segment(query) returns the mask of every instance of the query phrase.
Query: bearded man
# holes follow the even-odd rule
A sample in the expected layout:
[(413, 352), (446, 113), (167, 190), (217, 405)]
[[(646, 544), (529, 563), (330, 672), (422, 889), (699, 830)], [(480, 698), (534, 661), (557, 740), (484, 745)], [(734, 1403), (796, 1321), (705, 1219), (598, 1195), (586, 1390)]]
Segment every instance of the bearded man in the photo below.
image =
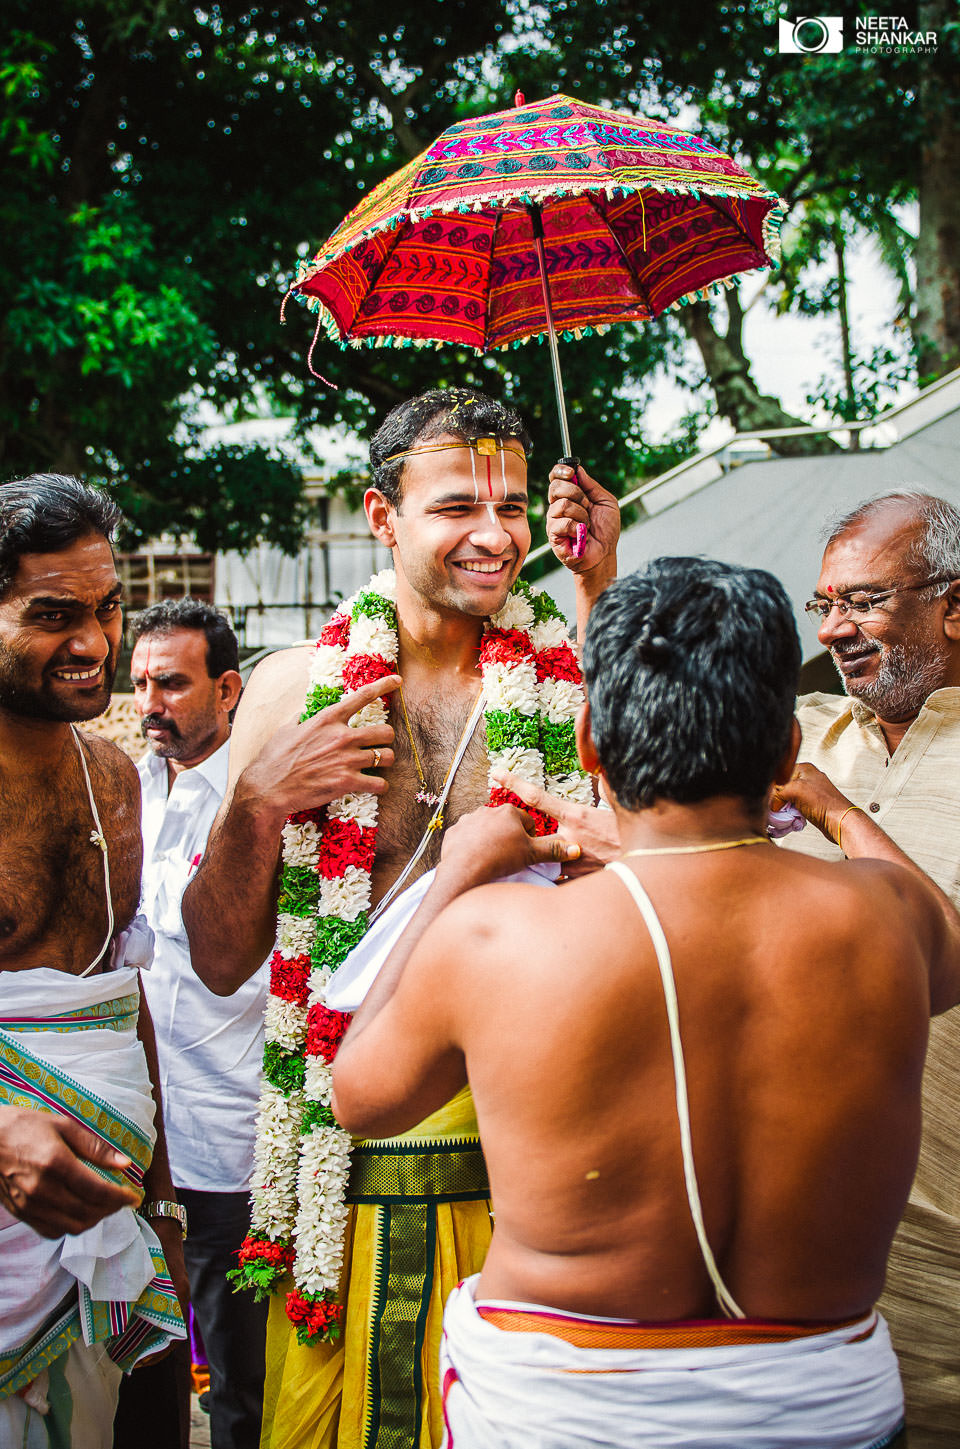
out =
[[(797, 709), (803, 735), (798, 776), (780, 791), (817, 826), (786, 838), (785, 846), (830, 860), (866, 854), (873, 821), (959, 905), (960, 898), (960, 513), (944, 499), (916, 492), (894, 492), (866, 502), (832, 525), (815, 594), (806, 608), (820, 620), (818, 638), (829, 650), (844, 684), (845, 696), (817, 694), (800, 698)], [(956, 1008), (932, 1023), (924, 1082), (924, 1127), (916, 1178), (891, 1254), (883, 1304), (901, 1364), (911, 1449), (946, 1449), (960, 1441), (960, 1010)]]
[(109, 701), (122, 632), (121, 591), (109, 542), (120, 515), (111, 500), (71, 478), (42, 474), (0, 487), (0, 1135), (0, 1444), (110, 1449), (120, 1373), (185, 1333), (170, 1273), (186, 1295), (180, 1239), (184, 1224), (171, 1184), (160, 1122), (155, 1053), (149, 1013), (139, 1003), (136, 965), (149, 958), (132, 926), (140, 878), (139, 788), (134, 766), (113, 744), (78, 733), (75, 725), (103, 713)]
[[(436, 1380), (442, 1303), (459, 1278), (481, 1266), (490, 1238), (489, 1187), (467, 1090), (399, 1140), (358, 1145), (347, 1168), (351, 1145), (330, 1112), (330, 1066), (350, 1004), (330, 979), (363, 935), (368, 911), (385, 905), (404, 885), (419, 890), (438, 857), (444, 827), (488, 800), (490, 763), (500, 761), (572, 798), (593, 798), (576, 760), (572, 720), (580, 697), (579, 670), (554, 606), (515, 587), (530, 543), (526, 473), (527, 431), (518, 417), (480, 393), (449, 391), (426, 394), (393, 410), (371, 443), (372, 484), (363, 500), (372, 534), (391, 551), (395, 572), (380, 574), (326, 626), (316, 650), (292, 650), (263, 661), (248, 684), (234, 730), (227, 795), (198, 874), (183, 898), (194, 969), (215, 992), (230, 993), (262, 960), (277, 927), (277, 864), (282, 865), (278, 938), (273, 963), (251, 1237), (241, 1258), (241, 1275), (266, 1288), (292, 1265), (286, 1306), (274, 1299), (269, 1324), (263, 1443), (274, 1449), (440, 1444), (443, 1425)], [(541, 840), (533, 853), (557, 861), (568, 853), (554, 841)], [(587, 538), (587, 557), (608, 552), (599, 538)], [(599, 586), (607, 564), (583, 584)]]

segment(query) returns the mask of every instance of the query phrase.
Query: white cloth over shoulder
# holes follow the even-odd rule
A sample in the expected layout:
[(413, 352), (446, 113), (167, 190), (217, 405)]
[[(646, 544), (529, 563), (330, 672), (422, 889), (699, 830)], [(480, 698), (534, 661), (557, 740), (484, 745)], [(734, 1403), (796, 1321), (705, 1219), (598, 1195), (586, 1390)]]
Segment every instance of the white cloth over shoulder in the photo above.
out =
[[(872, 1312), (860, 1323), (786, 1341), (683, 1348), (583, 1347), (559, 1335), (579, 1324), (608, 1328), (610, 1338), (636, 1327), (619, 1320), (596, 1320), (526, 1304), (489, 1302), (483, 1308), (548, 1315), (558, 1332), (510, 1331), (481, 1317), (473, 1297), (476, 1277), (460, 1285), (447, 1300), (440, 1364), (447, 1435), (443, 1443), (459, 1449), (640, 1449), (812, 1449), (881, 1449), (902, 1425), (903, 1401), (897, 1365), (884, 1320)], [(730, 1333), (740, 1332), (740, 1325), (723, 1325)]]
[[(47, 967), (0, 974), (0, 1034), (37, 1058), (54, 1074), (80, 1084), (85, 1093), (107, 1105), (111, 1113), (127, 1122), (152, 1147), (155, 1142), (154, 1103), (144, 1052), (136, 1031), (135, 1009), (124, 1029), (72, 1028), (64, 1020), (72, 1013), (91, 1011), (115, 999), (138, 996), (138, 972), (128, 967), (82, 979)], [(0, 1356), (23, 1345), (78, 1283), (97, 1302), (135, 1303), (156, 1274), (149, 1248), (159, 1251), (159, 1241), (151, 1228), (128, 1207), (110, 1215), (86, 1232), (53, 1240), (44, 1238), (0, 1207)]]
[[(423, 900), (435, 876), (435, 870), (430, 870), (403, 891), (373, 924), (358, 944), (344, 959), (327, 988), (325, 1001), (331, 1009), (343, 1012), (353, 1012), (358, 1009), (397, 942)], [(555, 884), (561, 868), (557, 862), (543, 862), (502, 879), (509, 882), (550, 886)]]

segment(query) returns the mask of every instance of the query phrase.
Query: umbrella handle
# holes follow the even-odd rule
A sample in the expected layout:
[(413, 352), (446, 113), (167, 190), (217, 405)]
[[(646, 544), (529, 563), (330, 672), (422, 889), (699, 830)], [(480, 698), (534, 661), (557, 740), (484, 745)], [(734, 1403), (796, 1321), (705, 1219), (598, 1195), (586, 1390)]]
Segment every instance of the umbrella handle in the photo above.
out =
[(541, 208), (537, 203), (531, 202), (525, 205), (531, 220), (534, 243), (539, 265), (547, 327), (547, 336), (550, 353), (563, 450), (565, 455), (572, 455), (572, 448), (568, 424), (557, 343), (544, 250), (544, 234)]
[[(583, 557), (586, 545), (588, 530), (586, 525), (579, 522), (576, 526), (576, 531), (573, 544), (571, 546), (573, 559), (579, 559)], [(572, 468), (576, 476), (580, 461), (579, 456), (569, 455), (560, 458), (558, 462)]]

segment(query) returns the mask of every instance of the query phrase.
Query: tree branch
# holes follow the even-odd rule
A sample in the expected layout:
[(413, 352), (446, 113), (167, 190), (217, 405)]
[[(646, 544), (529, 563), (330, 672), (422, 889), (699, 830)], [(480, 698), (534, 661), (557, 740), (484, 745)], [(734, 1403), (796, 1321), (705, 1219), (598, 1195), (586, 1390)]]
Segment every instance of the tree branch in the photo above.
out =
[(744, 311), (740, 299), (738, 286), (725, 290), (724, 297), (728, 318), (728, 323), (725, 335), (725, 340), (732, 353), (743, 361), (746, 367), (746, 359), (742, 342), (742, 332), (744, 316)]
[(781, 193), (781, 199), (786, 201), (789, 206), (796, 203), (802, 193), (798, 192), (799, 185), (811, 175), (816, 173), (816, 166), (812, 157), (796, 171)]
[(409, 87), (399, 96), (390, 89), (375, 68), (365, 59), (354, 59), (354, 64), (367, 81), (375, 94), (390, 114), (394, 136), (409, 161), (421, 153), (425, 148), (405, 117), (406, 99), (412, 87)]
[[(719, 333), (714, 326), (710, 306), (707, 302), (697, 302), (684, 308), (681, 315), (685, 328), (700, 350), (710, 385), (715, 395), (719, 412), (729, 420), (739, 433), (803, 426), (804, 420), (789, 414), (774, 397), (760, 393), (751, 375), (742, 347), (739, 330), (743, 315), (738, 296), (732, 290), (726, 294), (730, 329), (726, 335)], [(770, 445), (775, 452), (787, 456), (803, 456), (839, 450), (837, 445), (825, 436), (772, 439)]]

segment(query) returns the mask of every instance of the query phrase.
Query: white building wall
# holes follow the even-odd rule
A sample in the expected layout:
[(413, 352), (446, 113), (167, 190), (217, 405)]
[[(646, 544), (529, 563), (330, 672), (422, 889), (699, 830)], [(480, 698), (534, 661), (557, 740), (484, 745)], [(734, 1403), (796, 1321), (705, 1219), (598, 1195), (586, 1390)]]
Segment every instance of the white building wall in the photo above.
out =
[(294, 558), (263, 544), (245, 554), (230, 552), (217, 555), (215, 564), (214, 603), (230, 612), (242, 644), (254, 648), (289, 644), (315, 636), (331, 612), (331, 605), (354, 593), (379, 569), (390, 564), (389, 551), (372, 539), (362, 510), (352, 510), (342, 498), (330, 498), (327, 505), (327, 526), (323, 531), (311, 530), (304, 548)]

